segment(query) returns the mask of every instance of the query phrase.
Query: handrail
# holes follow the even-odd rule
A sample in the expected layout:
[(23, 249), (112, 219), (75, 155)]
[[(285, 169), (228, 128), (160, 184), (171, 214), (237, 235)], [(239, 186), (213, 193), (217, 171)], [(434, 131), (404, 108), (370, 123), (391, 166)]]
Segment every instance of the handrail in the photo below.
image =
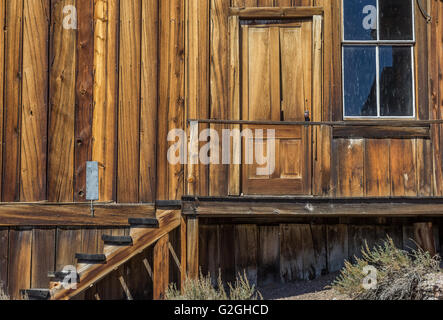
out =
[(311, 126), (352, 127), (364, 126), (383, 127), (389, 126), (396, 127), (421, 127), (433, 125), (443, 125), (443, 120), (369, 120), (331, 121), (320, 121), (316, 122), (300, 121), (260, 121), (238, 120), (228, 120), (206, 119), (188, 119), (188, 123), (196, 122), (202, 124), (236, 125), (258, 125), (281, 126)]

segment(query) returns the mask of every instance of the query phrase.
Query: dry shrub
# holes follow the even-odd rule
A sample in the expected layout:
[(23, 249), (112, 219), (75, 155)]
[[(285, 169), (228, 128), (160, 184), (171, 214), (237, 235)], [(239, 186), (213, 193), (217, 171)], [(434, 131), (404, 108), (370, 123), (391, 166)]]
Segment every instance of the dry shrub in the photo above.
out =
[(242, 301), (249, 300), (263, 300), (262, 296), (253, 284), (251, 287), (245, 272), (244, 275), (239, 274), (234, 283), (228, 283), (226, 290), (223, 283), (220, 272), (218, 278), (217, 285), (213, 287), (211, 275), (204, 276), (200, 271), (200, 275), (198, 279), (188, 279), (185, 281), (183, 293), (178, 290), (175, 284), (170, 285), (166, 293), (166, 299), (169, 300), (238, 300)]
[(3, 285), (4, 284), (0, 282), (0, 301), (9, 300), (10, 300), (9, 296), (5, 293)]
[[(440, 272), (440, 257), (432, 257), (429, 253), (424, 251), (420, 248), (409, 253), (396, 247), (392, 239), (388, 238), (383, 245), (377, 246), (370, 250), (367, 243), (362, 250), (363, 257), (360, 259), (356, 259), (356, 263), (352, 264), (347, 261), (344, 268), (339, 276), (332, 285), (335, 290), (343, 294), (347, 294), (352, 298), (358, 300), (419, 300), (423, 299), (417, 289), (418, 285), (424, 280), (426, 275)], [(363, 281), (366, 276), (362, 270), (367, 266), (374, 266), (377, 270), (377, 287), (367, 290), (363, 286)]]

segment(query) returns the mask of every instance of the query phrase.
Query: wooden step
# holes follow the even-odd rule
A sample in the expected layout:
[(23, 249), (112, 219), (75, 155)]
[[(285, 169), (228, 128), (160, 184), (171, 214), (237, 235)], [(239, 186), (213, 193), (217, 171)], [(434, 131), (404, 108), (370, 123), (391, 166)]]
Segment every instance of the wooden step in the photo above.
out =
[(48, 289), (24, 289), (19, 292), (24, 296), (25, 296), (30, 300), (49, 300), (51, 296), (50, 294), (50, 290)]
[(106, 245), (117, 246), (130, 246), (133, 244), (133, 240), (132, 237), (128, 236), (116, 236), (106, 235), (102, 235), (102, 240)]
[(80, 276), (80, 280), (75, 290), (64, 288), (60, 285), (51, 289), (51, 299), (56, 300), (67, 300), (76, 297), (107, 276), (151, 246), (167, 234), (179, 227), (181, 223), (181, 211), (176, 210), (160, 212), (157, 216), (160, 228), (131, 228), (131, 232), (136, 231), (136, 236), (133, 236), (133, 246), (114, 246), (114, 249), (107, 256), (106, 264), (88, 264), (81, 267), (77, 266), (77, 271)]
[(153, 218), (129, 218), (128, 221), (131, 226), (131, 227), (146, 228), (159, 228), (159, 223), (157, 219)]
[[(71, 276), (71, 273), (66, 271), (57, 271), (55, 272), (48, 272), (48, 278), (52, 280), (54, 282), (59, 282), (63, 281), (66, 277)], [(77, 272), (77, 279), (79, 279), (79, 276)]]
[(77, 253), (75, 256), (75, 258), (79, 261), (77, 262), (90, 263), (105, 263), (107, 259), (105, 255), (103, 254), (87, 254)]

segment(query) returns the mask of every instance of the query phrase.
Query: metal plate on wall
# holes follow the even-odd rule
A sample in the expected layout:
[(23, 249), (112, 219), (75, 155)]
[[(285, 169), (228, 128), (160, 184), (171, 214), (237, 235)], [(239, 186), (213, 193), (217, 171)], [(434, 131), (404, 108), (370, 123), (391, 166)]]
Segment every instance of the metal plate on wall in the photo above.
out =
[(91, 161), (86, 163), (86, 200), (92, 201), (96, 201), (99, 200), (99, 177), (98, 162)]

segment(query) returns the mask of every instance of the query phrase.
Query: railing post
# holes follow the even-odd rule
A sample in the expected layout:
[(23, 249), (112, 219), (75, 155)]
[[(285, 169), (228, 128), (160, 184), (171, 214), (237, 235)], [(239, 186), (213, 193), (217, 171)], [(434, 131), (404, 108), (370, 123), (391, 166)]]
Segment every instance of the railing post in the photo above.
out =
[(184, 290), (184, 286), (187, 279), (187, 224), (186, 217), (182, 215), (181, 220), (180, 231), (180, 235), (181, 255), (180, 253), (181, 261), (181, 271), (180, 269), (181, 274), (180, 279), (181, 283), (180, 287), (182, 294)]
[(169, 234), (165, 234), (163, 237), (158, 240), (154, 247), (153, 260), (153, 300), (161, 300), (165, 298), (165, 294), (169, 284), (169, 249), (168, 245), (169, 241)]
[(199, 222), (197, 216), (187, 218), (187, 261), (188, 277), (191, 279), (197, 279), (199, 275)]
[(189, 123), (189, 144), (188, 149), (189, 147), (188, 158), (188, 171), (187, 186), (188, 190), (187, 195), (195, 195), (198, 187), (198, 177), (197, 179), (198, 171), (197, 167), (199, 160), (199, 124), (196, 120)]

